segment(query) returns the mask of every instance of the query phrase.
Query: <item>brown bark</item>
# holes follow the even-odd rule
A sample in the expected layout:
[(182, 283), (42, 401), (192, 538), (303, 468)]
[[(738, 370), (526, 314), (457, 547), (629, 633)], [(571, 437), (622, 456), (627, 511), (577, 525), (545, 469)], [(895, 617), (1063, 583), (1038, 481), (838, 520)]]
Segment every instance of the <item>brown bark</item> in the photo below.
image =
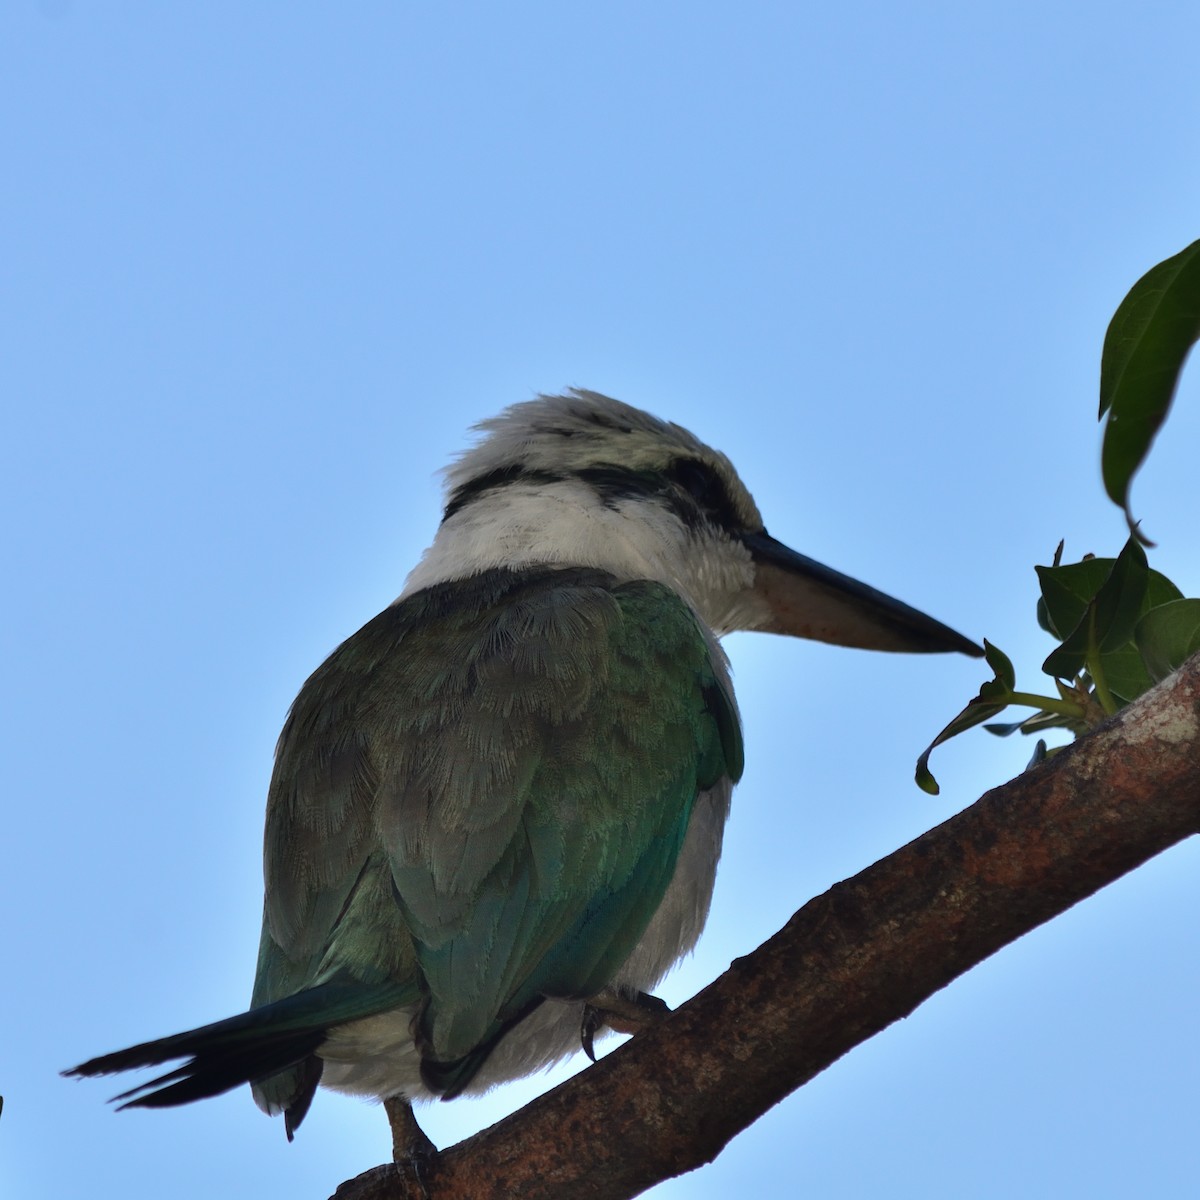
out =
[[(659, 1024), (519, 1112), (431, 1159), (421, 1181), (430, 1200), (550, 1200), (626, 1200), (662, 1180), (710, 1162), (731, 1138), (779, 1100), (994, 952), (1200, 828), (1200, 655), (1105, 726), (1040, 766), (983, 796), (976, 804), (801, 908), (778, 934)], [(342, 1184), (335, 1200), (425, 1200), (419, 1185), (388, 1164)]]

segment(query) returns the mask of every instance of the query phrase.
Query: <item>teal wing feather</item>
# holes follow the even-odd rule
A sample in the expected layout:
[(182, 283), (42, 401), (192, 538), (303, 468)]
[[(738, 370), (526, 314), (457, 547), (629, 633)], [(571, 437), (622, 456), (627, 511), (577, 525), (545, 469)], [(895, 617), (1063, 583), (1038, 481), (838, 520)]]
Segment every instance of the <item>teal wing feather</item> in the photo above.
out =
[(688, 607), (668, 587), (648, 582), (618, 584), (601, 571), (547, 570), (532, 578), (503, 570), (428, 589), (387, 610), (336, 651), (302, 690), (281, 738), (268, 813), (266, 853), (268, 887), (256, 1004), (329, 982), (355, 978), (372, 987), (403, 985), (421, 1010), (419, 1029), (427, 1084), (448, 1095), (462, 1089), (503, 1033), (546, 997), (585, 998), (606, 986), (639, 940), (669, 884), (697, 792), (741, 773), (741, 733), (719, 652)]

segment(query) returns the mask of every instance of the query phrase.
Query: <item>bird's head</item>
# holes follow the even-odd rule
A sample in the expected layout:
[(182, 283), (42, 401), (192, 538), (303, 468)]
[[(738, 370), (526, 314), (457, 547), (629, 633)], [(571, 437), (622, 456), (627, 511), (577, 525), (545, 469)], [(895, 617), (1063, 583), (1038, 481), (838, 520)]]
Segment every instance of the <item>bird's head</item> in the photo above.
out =
[(459, 579), (493, 567), (584, 566), (607, 570), (620, 580), (654, 579), (681, 593), (713, 631), (760, 630), (873, 649), (983, 653), (972, 642), (916, 610), (791, 550), (768, 534), (754, 501), (726, 456), (704, 444), (686, 429), (598, 393), (574, 389), (512, 406), (476, 427), (485, 436), (446, 471), (447, 500), (437, 537), (407, 581), (404, 595), (446, 580)]

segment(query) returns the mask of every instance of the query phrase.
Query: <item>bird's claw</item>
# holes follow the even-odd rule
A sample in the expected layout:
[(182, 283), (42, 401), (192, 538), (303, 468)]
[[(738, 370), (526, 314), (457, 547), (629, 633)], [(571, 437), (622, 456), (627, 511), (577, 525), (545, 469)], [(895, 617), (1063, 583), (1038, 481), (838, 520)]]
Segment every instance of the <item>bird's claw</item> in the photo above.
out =
[(582, 1049), (591, 1062), (596, 1063), (596, 1058), (594, 1051), (594, 1036), (604, 1024), (604, 1017), (602, 1012), (589, 1003), (584, 1005), (581, 1028), (581, 1037)]
[(596, 1061), (594, 1050), (594, 1037), (605, 1025), (619, 1033), (635, 1034), (655, 1023), (670, 1011), (669, 1006), (659, 998), (644, 992), (632, 992), (611, 988), (600, 992), (584, 1005), (581, 1029), (581, 1041), (584, 1052), (592, 1062)]
[(424, 1200), (430, 1200), (429, 1181), (429, 1172), (433, 1156), (419, 1152), (415, 1152), (408, 1157), (400, 1160), (395, 1160), (394, 1165), (398, 1172), (406, 1176), (411, 1173), (412, 1179)]

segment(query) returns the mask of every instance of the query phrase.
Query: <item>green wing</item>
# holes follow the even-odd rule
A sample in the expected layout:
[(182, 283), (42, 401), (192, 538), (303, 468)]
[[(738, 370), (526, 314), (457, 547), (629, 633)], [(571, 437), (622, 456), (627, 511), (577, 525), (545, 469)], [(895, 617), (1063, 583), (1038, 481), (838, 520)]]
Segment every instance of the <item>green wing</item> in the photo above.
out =
[(337, 650), (302, 690), (281, 739), (266, 828), (267, 901), (256, 1003), (347, 975), (375, 987), (407, 982), (423, 1008), (418, 1031), (430, 1085), (451, 1095), (465, 1085), (501, 1035), (546, 997), (588, 997), (608, 984), (645, 930), (670, 881), (697, 792), (741, 771), (741, 735), (720, 654), (685, 604), (670, 589), (645, 581), (618, 585), (601, 571), (547, 570), (532, 578), (502, 569), (426, 590), (387, 610)]

